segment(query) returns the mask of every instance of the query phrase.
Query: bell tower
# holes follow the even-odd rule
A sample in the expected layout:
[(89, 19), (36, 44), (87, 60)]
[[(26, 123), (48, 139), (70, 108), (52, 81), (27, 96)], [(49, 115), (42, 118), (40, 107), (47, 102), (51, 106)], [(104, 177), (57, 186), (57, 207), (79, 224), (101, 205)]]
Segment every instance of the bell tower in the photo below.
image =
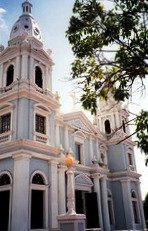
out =
[[(10, 120), (9, 133), (10, 135), (6, 137), (6, 134), (1, 133), (1, 142), (4, 139), (12, 140), (19, 139), (24, 139), (39, 140), (46, 143), (49, 143), (49, 131), (48, 127), (49, 123), (47, 118), (50, 113), (55, 113), (55, 112), (59, 106), (58, 97), (52, 93), (52, 75), (51, 77), (53, 63), (51, 57), (51, 51), (45, 51), (43, 47), (41, 31), (38, 25), (32, 15), (31, 12), (32, 5), (26, 0), (22, 5), (22, 14), (12, 27), (8, 43), (8, 47), (5, 49), (1, 46), (0, 53), (0, 94), (1, 112), (5, 110), (9, 116)], [(36, 135), (41, 132), (36, 131), (41, 129), (37, 129), (35, 124), (37, 119), (42, 121), (44, 128), (40, 135)], [(46, 120), (46, 127), (45, 123)]]
[(133, 151), (134, 144), (130, 137), (128, 138), (130, 134), (129, 127), (129, 115), (127, 107), (121, 102), (116, 102), (111, 94), (110, 94), (107, 101), (100, 100), (98, 105), (98, 109), (97, 114), (95, 118), (95, 123), (104, 140), (108, 147), (107, 156), (109, 167), (113, 172), (120, 171), (132, 170), (136, 170), (135, 164), (134, 149)]
[(119, 138), (119, 136), (123, 138), (129, 135), (128, 117), (129, 115), (128, 111), (126, 106), (122, 105), (124, 104), (120, 102), (116, 102), (111, 95), (109, 95), (109, 99), (106, 101), (100, 100), (97, 114), (96, 123), (99, 130), (107, 139), (109, 139), (113, 137)]

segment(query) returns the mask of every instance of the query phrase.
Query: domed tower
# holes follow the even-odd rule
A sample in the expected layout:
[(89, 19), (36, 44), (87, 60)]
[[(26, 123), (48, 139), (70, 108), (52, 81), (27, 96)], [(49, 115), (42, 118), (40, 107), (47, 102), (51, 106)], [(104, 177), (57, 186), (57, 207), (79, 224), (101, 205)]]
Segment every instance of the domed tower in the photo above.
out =
[(19, 80), (19, 82), (23, 82), (28, 87), (35, 87), (39, 92), (48, 91), (52, 91), (52, 85), (51, 74), (53, 63), (50, 56), (51, 51), (46, 52), (43, 48), (42, 37), (41, 32), (38, 25), (33, 17), (31, 13), (32, 5), (26, 0), (22, 5), (23, 10), (22, 14), (12, 27), (8, 43), (8, 47), (5, 49), (0, 49), (1, 66), (0, 67), (1, 78), (0, 84), (1, 92), (8, 91), (9, 89), (16, 88), (16, 83), (17, 85)]
[[(45, 142), (49, 143), (49, 139), (45, 139), (48, 135), (44, 136), (44, 138), (35, 135), (34, 114), (38, 107), (40, 107), (42, 112), (41, 115), (45, 115), (46, 110), (50, 111), (51, 110), (55, 112), (59, 106), (58, 97), (52, 93), (52, 77), (51, 75), (53, 63), (50, 56), (51, 52), (49, 50), (46, 52), (43, 47), (41, 32), (38, 25), (33, 17), (31, 13), (32, 7), (31, 2), (25, 1), (22, 5), (22, 14), (12, 27), (8, 44), (8, 46), (5, 50), (1, 45), (0, 54), (0, 90), (1, 98), (3, 98), (2, 107), (7, 107), (12, 109), (8, 111), (14, 119), (11, 125), (11, 135), (6, 139), (39, 139)], [(44, 104), (48, 101), (48, 109), (44, 109), (43, 103)], [(32, 105), (35, 104), (43, 105), (37, 107)], [(21, 124), (23, 119), (25, 123)], [(11, 103), (12, 107), (9, 107)]]
[(23, 11), (21, 16), (19, 18), (14, 24), (11, 30), (9, 41), (9, 45), (14, 45), (19, 44), (26, 39), (28, 40), (26, 41), (37, 43), (35, 44), (41, 47), (42, 47), (42, 38), (40, 30), (38, 25), (33, 17), (31, 13), (32, 7), (32, 3), (31, 5), (28, 1), (24, 1), (26, 2), (22, 3), (22, 7)]
[[(53, 175), (48, 173), (52, 170), (54, 171), (57, 165), (52, 165), (50, 161), (51, 157), (59, 155), (59, 147), (56, 146), (55, 121), (55, 116), (60, 106), (58, 96), (52, 92), (52, 75), (51, 77), (53, 63), (50, 56), (51, 52), (44, 50), (43, 46), (41, 33), (39, 27), (31, 13), (32, 7), (31, 3), (26, 0), (22, 5), (23, 12), (19, 18), (12, 27), (7, 47), (0, 46), (0, 156), (1, 154), (0, 164), (0, 230), (7, 230), (18, 231), (22, 230), (27, 231), (35, 228), (45, 230), (49, 225), (47, 213), (48, 212), (47, 199), (48, 180), (53, 183)], [(50, 200), (52, 200), (54, 190), (51, 185), (49, 190)], [(38, 184), (39, 190), (31, 188)], [(45, 175), (50, 175), (50, 180)], [(49, 224), (54, 227), (55, 224)], [(55, 207), (55, 215), (57, 211)], [(39, 203), (42, 206), (39, 208)], [(53, 209), (51, 204), (51, 211)]]

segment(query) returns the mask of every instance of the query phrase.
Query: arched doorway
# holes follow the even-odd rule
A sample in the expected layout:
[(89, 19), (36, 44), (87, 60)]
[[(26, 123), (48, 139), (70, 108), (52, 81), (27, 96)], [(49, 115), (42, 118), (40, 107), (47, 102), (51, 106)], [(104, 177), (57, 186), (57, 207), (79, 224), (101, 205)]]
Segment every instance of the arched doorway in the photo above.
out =
[(45, 202), (46, 195), (45, 197), (46, 189), (46, 184), (44, 176), (40, 173), (36, 172), (33, 176), (31, 182), (31, 219), (30, 223), (31, 229), (41, 229), (45, 228), (46, 224), (46, 200)]
[(9, 175), (10, 174), (5, 173), (2, 173), (0, 176), (0, 231), (4, 231), (9, 230), (9, 226), (10, 212), (10, 195), (11, 183), (11, 179)]
[(88, 229), (95, 228), (99, 228), (99, 221), (98, 208), (97, 193), (92, 190), (93, 184), (90, 178), (88, 177), (84, 174), (81, 174), (75, 177), (75, 201), (76, 213), (81, 214), (85, 214), (86, 216), (86, 228)]

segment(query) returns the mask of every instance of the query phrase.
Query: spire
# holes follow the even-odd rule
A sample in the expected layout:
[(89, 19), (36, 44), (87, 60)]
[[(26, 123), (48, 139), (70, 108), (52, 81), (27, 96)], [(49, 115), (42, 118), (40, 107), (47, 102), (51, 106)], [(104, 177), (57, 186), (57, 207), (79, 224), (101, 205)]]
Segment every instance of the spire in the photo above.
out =
[(27, 0), (26, 1), (22, 3), (23, 13), (24, 14), (31, 14), (31, 12), (32, 4)]

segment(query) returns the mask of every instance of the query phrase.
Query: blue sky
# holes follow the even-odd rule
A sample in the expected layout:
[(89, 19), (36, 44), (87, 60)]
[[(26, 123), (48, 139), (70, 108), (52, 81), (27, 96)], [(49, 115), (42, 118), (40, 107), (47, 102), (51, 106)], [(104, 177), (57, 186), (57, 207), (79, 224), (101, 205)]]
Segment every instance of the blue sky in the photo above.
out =
[[(70, 82), (65, 81), (70, 75), (70, 64), (73, 60), (73, 55), (70, 46), (66, 37), (65, 36), (65, 32), (68, 26), (69, 19), (72, 14), (72, 9), (74, 0), (29, 0), (33, 6), (32, 13), (34, 17), (38, 23), (41, 30), (45, 49), (51, 48), (52, 52), (52, 57), (55, 64), (53, 68), (53, 90), (58, 92), (61, 98), (62, 110), (67, 112), (71, 107), (71, 100), (68, 96), (73, 88)], [(13, 24), (18, 18), (22, 12), (21, 3), (22, 5), (23, 0), (0, 0), (0, 44), (7, 46), (7, 42), (9, 38), (9, 34)], [(144, 164), (144, 155), (141, 155), (140, 151), (136, 148), (137, 164), (137, 168), (138, 172), (142, 174), (141, 182), (143, 199), (148, 190), (148, 186), (147, 182), (148, 176), (148, 167), (146, 168)], [(135, 103), (130, 105), (130, 111), (137, 113), (140, 109), (142, 107), (146, 108), (148, 96), (143, 97), (139, 98), (139, 96), (135, 95), (132, 100)]]

